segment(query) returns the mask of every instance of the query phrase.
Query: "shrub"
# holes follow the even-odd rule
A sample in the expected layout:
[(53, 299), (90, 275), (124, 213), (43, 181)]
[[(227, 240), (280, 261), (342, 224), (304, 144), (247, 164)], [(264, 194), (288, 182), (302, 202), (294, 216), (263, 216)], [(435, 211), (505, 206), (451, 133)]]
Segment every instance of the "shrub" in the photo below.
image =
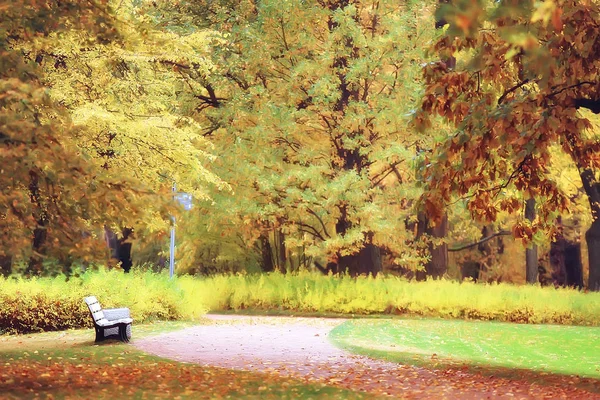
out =
[(18, 292), (8, 294), (4, 293), (0, 296), (0, 332), (15, 333), (22, 333), (61, 330), (75, 327), (92, 326), (88, 310), (83, 310), (78, 301), (66, 297), (62, 299), (52, 298), (42, 293), (37, 293), (30, 296), (24, 296)]
[(600, 293), (585, 293), (572, 289), (532, 286), (519, 286), (508, 284), (479, 284), (442, 280), (432, 280), (424, 282), (412, 282), (398, 277), (358, 278), (325, 276), (306, 272), (287, 274), (217, 276), (205, 279), (187, 280), (185, 286), (194, 287), (194, 297), (212, 310), (238, 310), (251, 309), (267, 311), (281, 310), (310, 313), (371, 314), (401, 314), (448, 318), (491, 320), (524, 323), (544, 323), (590, 325), (600, 325)]
[(120, 271), (87, 272), (81, 277), (67, 281), (63, 278), (15, 279), (0, 279), (0, 332), (31, 332), (92, 326), (87, 309), (82, 299), (88, 295), (96, 295), (105, 308), (122, 306), (129, 307), (136, 323), (154, 320), (194, 319), (208, 310), (218, 311), (251, 309), (262, 312), (283, 312), (329, 314), (397, 314), (449, 318), (489, 320), (524, 323), (544, 323), (586, 325), (600, 325), (600, 293), (585, 293), (572, 289), (542, 288), (538, 286), (518, 286), (507, 284), (484, 285), (441, 280), (421, 282), (410, 282), (397, 277), (359, 278), (326, 276), (307, 272), (292, 274), (221, 275), (205, 278), (185, 276), (170, 280), (166, 274), (138, 271), (126, 275)]
[(179, 288), (175, 280), (170, 280), (167, 275), (161, 275), (150, 272), (133, 272), (127, 275), (121, 272), (101, 270), (97, 272), (89, 272), (80, 277), (66, 281), (64, 277), (23, 279), (19, 278), (0, 279), (0, 333), (24, 333), (67, 329), (92, 326), (91, 319), (83, 298), (89, 295), (96, 295), (104, 308), (121, 307), (129, 307), (136, 323), (154, 320), (192, 319), (206, 312), (206, 308), (186, 297), (184, 292)]

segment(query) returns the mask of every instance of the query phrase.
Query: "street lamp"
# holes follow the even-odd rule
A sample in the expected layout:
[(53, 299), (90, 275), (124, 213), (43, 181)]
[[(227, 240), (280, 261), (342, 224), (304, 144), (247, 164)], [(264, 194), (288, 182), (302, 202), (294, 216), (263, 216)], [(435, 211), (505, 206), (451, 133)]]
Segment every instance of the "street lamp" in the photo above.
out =
[[(175, 261), (175, 217), (171, 215), (172, 223), (170, 235), (170, 248), (169, 269), (169, 273), (171, 279), (174, 275)], [(183, 206), (184, 210), (189, 211), (192, 207), (192, 195), (188, 193), (182, 192), (177, 193), (175, 182), (172, 188), (174, 195), (174, 199)]]

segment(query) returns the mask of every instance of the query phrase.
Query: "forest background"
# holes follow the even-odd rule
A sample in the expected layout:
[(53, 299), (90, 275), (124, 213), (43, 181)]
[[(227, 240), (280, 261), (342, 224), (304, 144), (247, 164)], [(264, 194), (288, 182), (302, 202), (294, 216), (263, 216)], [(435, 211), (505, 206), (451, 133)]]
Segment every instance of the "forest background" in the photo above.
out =
[[(27, 0), (19, 7), (0, 1), (0, 134), (2, 161), (0, 180), (0, 264), (4, 275), (73, 275), (112, 256), (127, 272), (132, 264), (161, 269), (168, 254), (168, 231), (174, 214), (178, 233), (177, 273), (197, 274), (320, 269), (327, 273), (376, 274), (382, 272), (423, 279), (445, 277), (493, 282), (542, 283), (600, 290), (600, 117), (600, 4), (596, 1), (491, 2), (475, 1), (321, 1), (60, 1)], [(173, 201), (172, 187), (194, 196), (194, 207), (186, 212)]]

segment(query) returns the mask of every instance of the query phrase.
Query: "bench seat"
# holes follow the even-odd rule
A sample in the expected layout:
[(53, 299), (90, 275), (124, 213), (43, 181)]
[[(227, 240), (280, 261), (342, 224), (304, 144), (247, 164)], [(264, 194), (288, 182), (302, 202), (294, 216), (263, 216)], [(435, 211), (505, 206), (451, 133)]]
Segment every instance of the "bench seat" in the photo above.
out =
[(97, 324), (103, 327), (112, 327), (116, 326), (120, 324), (130, 324), (134, 321), (133, 320), (132, 318), (121, 318), (123, 319), (114, 320), (110, 320), (110, 321), (105, 319), (97, 321)]

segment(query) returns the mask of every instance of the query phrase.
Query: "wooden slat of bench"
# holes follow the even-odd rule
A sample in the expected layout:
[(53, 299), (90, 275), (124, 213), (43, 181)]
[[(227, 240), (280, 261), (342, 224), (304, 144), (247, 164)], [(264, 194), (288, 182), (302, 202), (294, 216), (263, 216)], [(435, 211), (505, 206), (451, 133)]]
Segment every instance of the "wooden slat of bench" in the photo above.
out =
[(100, 320), (105, 319), (105, 317), (103, 312), (101, 309), (93, 312), (92, 311), (92, 316), (94, 320), (96, 322)]
[(117, 326), (121, 324), (131, 324), (134, 320), (130, 318), (124, 318), (117, 320), (113, 321), (109, 321), (105, 319), (97, 321), (98, 325), (104, 328)]
[(99, 302), (95, 296), (90, 296), (85, 298), (84, 299), (84, 300), (88, 306), (89, 309), (91, 313), (95, 323), (105, 318), (105, 317)]

